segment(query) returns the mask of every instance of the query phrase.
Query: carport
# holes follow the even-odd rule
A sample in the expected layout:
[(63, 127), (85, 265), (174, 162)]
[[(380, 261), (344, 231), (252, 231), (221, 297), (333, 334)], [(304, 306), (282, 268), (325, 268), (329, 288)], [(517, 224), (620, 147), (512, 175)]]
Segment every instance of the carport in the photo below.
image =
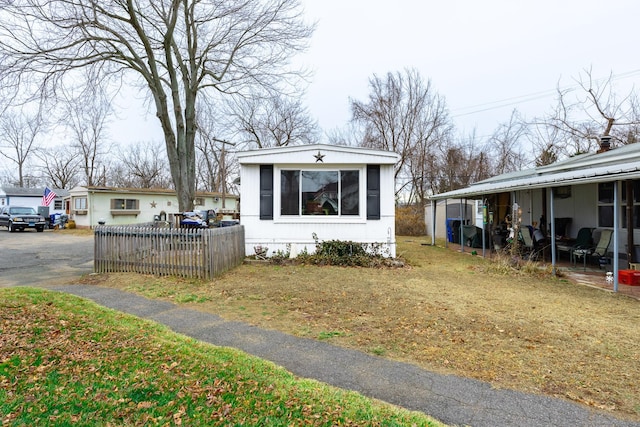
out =
[[(445, 199), (471, 199), (480, 200), (486, 204), (490, 197), (496, 200), (507, 196), (514, 215), (528, 215), (530, 223), (538, 215), (545, 221), (539, 225), (546, 227), (549, 218), (547, 236), (550, 241), (551, 260), (555, 274), (557, 263), (557, 241), (556, 218), (574, 217), (574, 223), (586, 226), (611, 229), (613, 233), (612, 252), (614, 290), (617, 291), (619, 280), (620, 254), (625, 254), (626, 263), (640, 260), (634, 259), (634, 242), (640, 240), (637, 230), (640, 222), (640, 144), (630, 144), (614, 149), (607, 149), (605, 145), (596, 153), (583, 154), (549, 165), (497, 176), (471, 185), (465, 188), (431, 196), (433, 219), (435, 216), (435, 201)], [(485, 227), (499, 224), (500, 218), (485, 215)], [(431, 223), (432, 244), (435, 244), (435, 218)], [(523, 206), (528, 211), (520, 212)], [(483, 254), (486, 247), (483, 242)]]

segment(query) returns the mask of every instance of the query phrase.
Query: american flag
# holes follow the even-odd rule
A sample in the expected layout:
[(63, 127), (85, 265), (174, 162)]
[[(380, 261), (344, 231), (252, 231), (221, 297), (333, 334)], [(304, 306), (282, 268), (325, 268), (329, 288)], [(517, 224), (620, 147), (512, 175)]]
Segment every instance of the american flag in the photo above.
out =
[(44, 192), (42, 199), (41, 205), (44, 206), (49, 206), (56, 196), (57, 196), (56, 193), (51, 190), (47, 187), (45, 187)]

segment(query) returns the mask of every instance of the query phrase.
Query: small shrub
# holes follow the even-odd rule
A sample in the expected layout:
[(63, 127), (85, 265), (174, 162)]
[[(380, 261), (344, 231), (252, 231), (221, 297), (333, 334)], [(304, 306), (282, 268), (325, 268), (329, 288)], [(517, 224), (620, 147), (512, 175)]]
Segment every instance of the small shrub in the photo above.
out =
[(537, 261), (524, 259), (511, 254), (508, 252), (499, 253), (495, 256), (486, 264), (480, 267), (483, 271), (503, 275), (531, 275), (541, 277), (552, 277), (554, 276), (551, 265), (546, 265)]
[(424, 215), (424, 208), (419, 205), (411, 205), (409, 206), (405, 206), (397, 207), (395, 212), (396, 214), (395, 223), (396, 231), (396, 235), (409, 236), (424, 236), (426, 233), (426, 227)]
[(385, 348), (381, 346), (377, 346), (371, 349), (370, 348), (371, 353), (372, 353), (378, 356), (383, 356), (386, 352)]
[(278, 250), (270, 257), (270, 261), (275, 264), (280, 265), (286, 263), (289, 259), (290, 257), (291, 245), (289, 244), (286, 245), (286, 251)]
[(316, 248), (315, 253), (309, 255), (307, 252), (301, 253), (296, 257), (297, 262), (319, 265), (370, 267), (401, 267), (405, 264), (396, 259), (390, 258), (387, 247), (381, 244), (371, 244), (336, 240), (320, 241), (317, 235), (313, 232)]

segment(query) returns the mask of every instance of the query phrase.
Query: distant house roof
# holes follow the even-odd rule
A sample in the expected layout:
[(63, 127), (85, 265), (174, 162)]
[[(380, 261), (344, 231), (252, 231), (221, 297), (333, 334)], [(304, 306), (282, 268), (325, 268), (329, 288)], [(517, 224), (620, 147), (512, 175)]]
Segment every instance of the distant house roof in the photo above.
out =
[[(148, 188), (125, 188), (102, 186), (79, 186), (71, 190), (75, 193), (79, 191), (86, 191), (94, 193), (116, 193), (121, 194), (125, 193), (138, 194), (152, 194), (175, 195), (176, 191), (172, 189)], [(204, 192), (198, 191), (195, 196), (221, 197), (223, 193), (215, 192)], [(238, 198), (238, 196), (233, 194), (227, 193), (224, 197), (231, 198)]]
[(525, 170), (502, 174), (473, 184), (465, 188), (431, 196), (430, 199), (436, 200), (454, 198), (471, 198), (493, 193), (591, 183), (607, 182), (615, 180), (640, 179), (640, 143), (626, 145), (601, 153), (589, 153), (580, 155), (549, 165)]
[[(14, 187), (2, 186), (0, 189), (5, 194), (8, 196), (21, 197), (41, 197), (44, 192), (44, 187), (27, 188), (19, 187)], [(63, 189), (51, 188), (56, 194), (57, 198), (63, 198), (69, 195), (69, 190)]]

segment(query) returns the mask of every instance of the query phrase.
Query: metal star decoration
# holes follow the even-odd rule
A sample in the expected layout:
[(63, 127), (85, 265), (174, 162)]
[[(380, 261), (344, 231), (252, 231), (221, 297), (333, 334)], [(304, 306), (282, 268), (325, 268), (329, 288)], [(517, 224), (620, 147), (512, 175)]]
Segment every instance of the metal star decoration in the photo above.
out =
[(154, 201), (153, 201), (150, 203), (151, 207), (152, 208), (156, 208), (157, 203)]
[(316, 158), (316, 163), (319, 162), (323, 162), (323, 158), (326, 156), (320, 153), (322, 152), (318, 151), (318, 153), (313, 156)]

